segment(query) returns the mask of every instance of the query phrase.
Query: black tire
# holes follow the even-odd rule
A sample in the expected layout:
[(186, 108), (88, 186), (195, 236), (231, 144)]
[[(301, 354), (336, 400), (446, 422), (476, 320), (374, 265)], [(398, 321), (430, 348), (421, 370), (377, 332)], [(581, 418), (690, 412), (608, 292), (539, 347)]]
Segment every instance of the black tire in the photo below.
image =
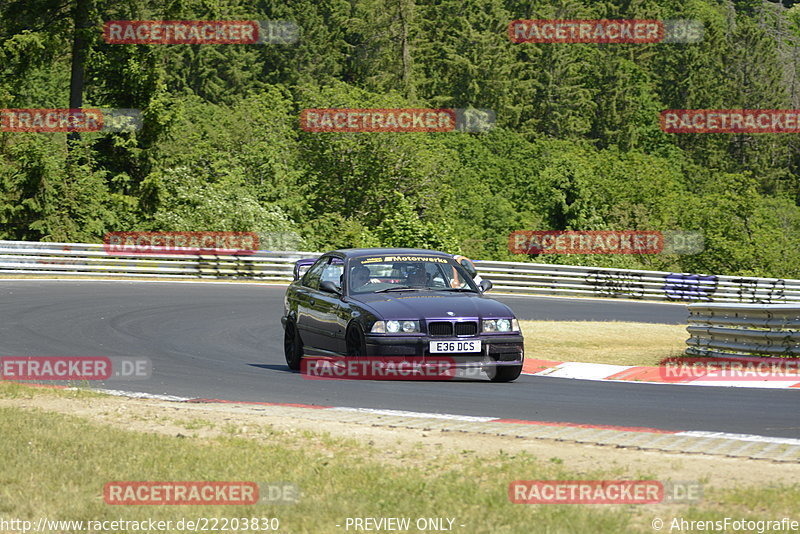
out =
[(300, 370), (303, 353), (303, 344), (296, 326), (292, 321), (287, 321), (285, 326), (284, 343), (284, 350), (286, 362), (289, 369), (296, 371)]
[(360, 328), (356, 325), (352, 325), (348, 327), (345, 340), (346, 344), (347, 355), (354, 357), (362, 357), (366, 356), (366, 344), (364, 336)]
[(515, 380), (520, 376), (522, 369), (522, 364), (517, 366), (495, 366), (494, 374), (491, 378), (491, 382), (509, 382)]

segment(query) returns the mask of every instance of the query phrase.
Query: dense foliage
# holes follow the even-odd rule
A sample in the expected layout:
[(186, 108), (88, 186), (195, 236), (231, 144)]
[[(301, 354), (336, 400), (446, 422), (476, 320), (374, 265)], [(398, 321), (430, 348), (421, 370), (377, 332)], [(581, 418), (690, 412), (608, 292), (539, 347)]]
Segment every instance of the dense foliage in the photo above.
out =
[[(90, 29), (78, 30), (87, 40), (84, 107), (142, 109), (145, 127), (134, 133), (85, 133), (68, 148), (67, 134), (0, 132), (0, 239), (98, 242), (106, 232), (132, 230), (233, 230), (298, 234), (297, 247), (307, 250), (376, 245), (434, 247), (482, 259), (526, 260), (684, 271), (800, 278), (800, 138), (787, 134), (665, 134), (659, 127), (660, 110), (680, 108), (800, 109), (800, 8), (753, 0), (193, 0), (112, 2), (108, 0), (0, 0), (0, 108), (67, 108), (77, 6), (87, 6)], [(508, 253), (508, 233), (519, 230), (685, 229), (705, 233), (706, 251), (691, 256), (521, 256)], [(490, 133), (308, 133), (298, 127), (299, 110), (310, 107), (408, 107), (492, 108), (498, 124)], [(530, 18), (700, 19), (706, 28), (703, 40), (695, 44), (513, 44), (505, 31), (510, 20)], [(295, 20), (302, 30), (299, 42), (289, 45), (111, 45), (101, 39), (103, 20)]]

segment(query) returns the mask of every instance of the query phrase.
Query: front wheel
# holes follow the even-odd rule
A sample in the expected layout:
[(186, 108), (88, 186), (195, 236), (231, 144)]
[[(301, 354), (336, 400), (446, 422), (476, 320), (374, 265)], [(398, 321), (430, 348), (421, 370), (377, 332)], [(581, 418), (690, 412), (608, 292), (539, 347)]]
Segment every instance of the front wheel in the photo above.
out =
[(494, 371), (494, 376), (491, 377), (491, 381), (496, 382), (509, 382), (515, 380), (520, 376), (522, 369), (522, 364), (517, 366), (497, 366)]
[(295, 324), (288, 320), (285, 327), (284, 344), (285, 359), (289, 369), (296, 371), (300, 370), (303, 353), (303, 345), (299, 333)]
[(363, 335), (359, 327), (355, 325), (353, 325), (348, 328), (345, 339), (346, 343), (347, 356), (362, 357), (366, 355), (366, 343)]

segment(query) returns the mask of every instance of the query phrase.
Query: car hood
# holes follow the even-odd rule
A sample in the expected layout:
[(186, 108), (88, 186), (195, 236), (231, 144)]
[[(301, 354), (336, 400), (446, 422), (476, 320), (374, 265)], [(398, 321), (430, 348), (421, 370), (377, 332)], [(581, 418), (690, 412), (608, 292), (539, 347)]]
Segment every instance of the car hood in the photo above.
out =
[(474, 317), (515, 317), (510, 308), (501, 302), (472, 293), (453, 293), (437, 291), (404, 291), (388, 293), (359, 295), (352, 299), (371, 309), (379, 317), (383, 319), (409, 319)]

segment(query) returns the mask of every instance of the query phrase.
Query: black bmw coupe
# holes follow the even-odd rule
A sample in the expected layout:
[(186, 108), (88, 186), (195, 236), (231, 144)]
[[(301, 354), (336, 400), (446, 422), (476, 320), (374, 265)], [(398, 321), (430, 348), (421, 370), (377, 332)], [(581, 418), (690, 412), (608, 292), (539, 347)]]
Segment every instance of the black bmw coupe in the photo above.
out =
[[(443, 252), (417, 249), (347, 249), (328, 252), (315, 260), (300, 260), (295, 264), (294, 281), (285, 292), (283, 321), (285, 361), (292, 370), (299, 370), (304, 356), (399, 357), (422, 361), (448, 356), (458, 366), (474, 368), (478, 365), (492, 381), (505, 382), (515, 380), (522, 371), (524, 355), (523, 337), (517, 320), (509, 307), (483, 294), (493, 286), (487, 279), (476, 285), (468, 272), (450, 255)], [(309, 269), (301, 276), (301, 269), (313, 262)]]

